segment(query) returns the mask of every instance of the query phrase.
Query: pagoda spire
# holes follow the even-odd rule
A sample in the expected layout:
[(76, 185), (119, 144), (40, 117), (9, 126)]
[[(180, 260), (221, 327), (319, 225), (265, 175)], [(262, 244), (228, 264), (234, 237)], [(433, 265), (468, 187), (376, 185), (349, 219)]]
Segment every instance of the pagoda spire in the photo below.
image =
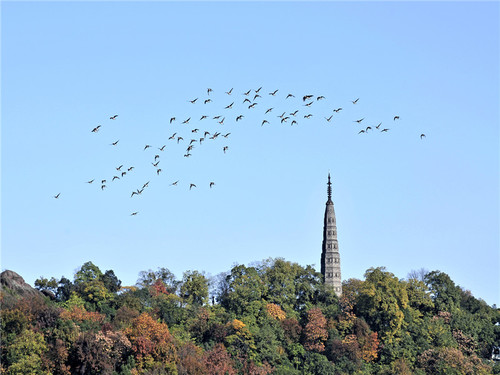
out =
[(332, 201), (331, 200), (331, 193), (332, 193), (330, 177), (330, 172), (328, 175), (328, 181), (327, 185), (328, 185), (327, 191), (328, 197), (328, 202)]

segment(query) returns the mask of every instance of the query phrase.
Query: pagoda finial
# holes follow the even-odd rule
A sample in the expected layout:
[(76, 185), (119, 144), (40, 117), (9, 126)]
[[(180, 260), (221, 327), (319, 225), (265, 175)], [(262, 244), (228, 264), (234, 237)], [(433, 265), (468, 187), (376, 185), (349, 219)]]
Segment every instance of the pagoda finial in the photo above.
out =
[(328, 195), (328, 199), (330, 202), (331, 198), (331, 188), (330, 173), (328, 175), (328, 187), (327, 191)]

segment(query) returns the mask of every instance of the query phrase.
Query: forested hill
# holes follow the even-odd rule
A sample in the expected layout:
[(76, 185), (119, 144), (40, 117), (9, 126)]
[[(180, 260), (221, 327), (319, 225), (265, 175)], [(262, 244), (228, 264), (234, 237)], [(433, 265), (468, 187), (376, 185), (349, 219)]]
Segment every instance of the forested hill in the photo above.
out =
[(1, 311), (1, 373), (14, 374), (305, 374), (500, 374), (500, 363), (491, 362), (492, 347), (500, 344), (500, 310), (489, 306), (455, 284), (447, 274), (437, 271), (411, 273), (408, 279), (399, 279), (383, 268), (372, 268), (366, 271), (364, 280), (350, 279), (344, 282), (341, 299), (322, 284), (322, 276), (310, 266), (305, 267), (282, 259), (269, 259), (252, 266), (239, 265), (211, 280), (202, 272), (186, 271), (180, 281), (166, 268), (140, 272), (136, 286), (123, 286), (113, 270), (102, 271), (90, 261), (82, 265), (72, 279), (40, 278), (35, 283), (36, 290), (28, 286), (20, 276), (11, 271), (2, 272)]

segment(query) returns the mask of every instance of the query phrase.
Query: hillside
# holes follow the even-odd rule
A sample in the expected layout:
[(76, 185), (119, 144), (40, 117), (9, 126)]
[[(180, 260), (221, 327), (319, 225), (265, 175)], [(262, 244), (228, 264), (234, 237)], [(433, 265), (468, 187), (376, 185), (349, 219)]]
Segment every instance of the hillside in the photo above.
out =
[(364, 280), (351, 279), (343, 282), (343, 295), (339, 298), (323, 284), (321, 275), (310, 266), (305, 267), (282, 259), (269, 259), (252, 266), (238, 265), (215, 278), (209, 279), (200, 271), (186, 271), (180, 281), (166, 268), (140, 272), (136, 286), (124, 286), (112, 270), (102, 271), (91, 262), (84, 263), (72, 279), (39, 278), (35, 283), (36, 290), (25, 283), (21, 276), (11, 271), (1, 273), (2, 321), (1, 372), (9, 374), (333, 374), (500, 374), (500, 364), (490, 360), (493, 346), (500, 344), (500, 312), (456, 285), (446, 274), (438, 271), (415, 273), (406, 280), (399, 279), (383, 268), (367, 269)]

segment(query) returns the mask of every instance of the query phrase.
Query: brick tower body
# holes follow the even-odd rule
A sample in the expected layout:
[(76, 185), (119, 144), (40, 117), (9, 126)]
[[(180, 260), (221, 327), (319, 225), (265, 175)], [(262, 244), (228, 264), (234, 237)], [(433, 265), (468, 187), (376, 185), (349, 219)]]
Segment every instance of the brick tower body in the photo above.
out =
[(332, 188), (331, 190), (330, 173), (328, 176), (328, 189), (327, 187), (328, 198), (325, 209), (323, 235), (321, 262), (321, 272), (324, 278), (324, 283), (332, 288), (338, 297), (342, 294), (342, 286), (341, 271), (340, 256), (337, 237), (337, 231), (334, 205), (331, 196)]

